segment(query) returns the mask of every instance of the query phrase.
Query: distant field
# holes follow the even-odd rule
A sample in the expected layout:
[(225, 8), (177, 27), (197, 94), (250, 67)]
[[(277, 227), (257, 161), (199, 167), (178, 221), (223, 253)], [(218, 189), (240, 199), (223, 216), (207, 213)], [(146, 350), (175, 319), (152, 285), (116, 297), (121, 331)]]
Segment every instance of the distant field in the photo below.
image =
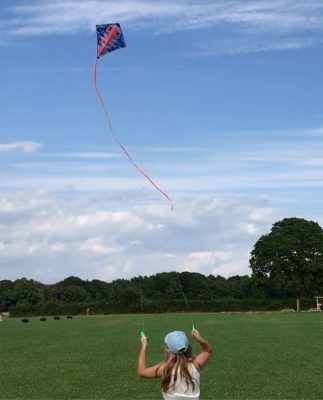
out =
[[(141, 315), (114, 315), (109, 316), (62, 318), (59, 322), (50, 317), (46, 322), (40, 322), (38, 318), (31, 318), (29, 323), (23, 324), (20, 319), (6, 319), (0, 326), (0, 399), (161, 399), (159, 380), (144, 380), (136, 377), (136, 365), (141, 325)], [(323, 314), (302, 313), (298, 314), (265, 313), (261, 314), (193, 314), (194, 325), (214, 346), (215, 354), (203, 372), (201, 382), (201, 399), (323, 399)], [(156, 363), (164, 357), (163, 337), (169, 330), (190, 330), (189, 317), (184, 314), (145, 315), (145, 330), (149, 338), (148, 363)]]

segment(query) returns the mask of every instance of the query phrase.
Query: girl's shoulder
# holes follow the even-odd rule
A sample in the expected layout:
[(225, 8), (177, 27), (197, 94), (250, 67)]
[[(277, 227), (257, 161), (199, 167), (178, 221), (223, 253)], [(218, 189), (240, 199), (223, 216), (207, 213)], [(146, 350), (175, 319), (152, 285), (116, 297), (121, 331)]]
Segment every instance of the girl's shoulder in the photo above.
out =
[(203, 366), (199, 364), (199, 363), (194, 357), (191, 363), (192, 367), (196, 369), (198, 373), (199, 372), (202, 370)]
[(156, 375), (154, 376), (158, 377), (161, 377), (163, 374), (166, 363), (164, 362), (160, 362), (160, 363), (156, 365)]

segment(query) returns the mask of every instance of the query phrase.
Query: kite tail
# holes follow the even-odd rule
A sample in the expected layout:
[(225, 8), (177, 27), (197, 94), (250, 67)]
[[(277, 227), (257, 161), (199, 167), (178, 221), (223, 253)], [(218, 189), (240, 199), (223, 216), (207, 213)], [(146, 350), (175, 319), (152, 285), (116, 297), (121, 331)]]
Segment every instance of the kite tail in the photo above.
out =
[(99, 57), (96, 57), (94, 67), (94, 76), (93, 74), (94, 82), (94, 86), (96, 94), (104, 112), (105, 113), (109, 128), (109, 131), (115, 141), (126, 156), (137, 170), (154, 188), (170, 202), (170, 207), (173, 212), (173, 204), (172, 200), (168, 194), (161, 189), (159, 187), (136, 163), (130, 154), (127, 150), (121, 143), (115, 135), (113, 130), (111, 121), (106, 107), (103, 99), (99, 91), (97, 84), (97, 69), (98, 61)]

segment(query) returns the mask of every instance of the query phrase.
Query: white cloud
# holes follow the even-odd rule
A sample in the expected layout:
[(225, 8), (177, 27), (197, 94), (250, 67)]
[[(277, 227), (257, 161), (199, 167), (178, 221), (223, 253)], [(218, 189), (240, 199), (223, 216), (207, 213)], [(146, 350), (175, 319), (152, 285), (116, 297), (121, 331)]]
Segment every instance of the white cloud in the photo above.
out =
[(84, 252), (91, 252), (95, 254), (96, 253), (100, 255), (108, 255), (118, 253), (122, 253), (124, 250), (124, 248), (120, 246), (114, 246), (108, 243), (105, 243), (105, 240), (101, 237), (93, 237), (95, 238), (90, 238), (80, 245), (80, 250)]
[(258, 232), (258, 228), (252, 223), (245, 223), (243, 226), (246, 233), (252, 235), (256, 234)]
[(109, 281), (114, 279), (116, 271), (116, 267), (115, 267), (112, 265), (108, 265), (104, 267), (102, 273), (98, 275), (102, 277), (101, 279), (104, 279), (109, 280)]
[(256, 221), (261, 222), (261, 221), (265, 222), (269, 220), (274, 211), (274, 209), (269, 207), (259, 207), (256, 209), (251, 211), (250, 218), (252, 221)]
[(57, 156), (75, 159), (75, 158), (86, 159), (113, 159), (120, 158), (123, 156), (119, 153), (105, 152), (73, 152), (69, 153), (60, 153), (55, 156)]
[(291, 36), (287, 37), (274, 35), (275, 36), (259, 36), (256, 38), (249, 32), (248, 34), (230, 39), (210, 40), (206, 43), (201, 44), (196, 42), (192, 48), (185, 54), (188, 56), (214, 56), (219, 57), (225, 55), (232, 55), (252, 53), (267, 52), (276, 51), (293, 50), (307, 48), (311, 48), (316, 46), (320, 46), (322, 42), (320, 38), (312, 37), (297, 37)]
[(149, 230), (152, 228), (151, 224), (145, 222), (133, 213), (128, 211), (117, 211), (113, 212), (98, 212), (81, 215), (71, 219), (71, 223), (83, 229), (89, 229), (93, 227), (97, 228), (100, 226), (104, 227), (108, 224), (117, 228), (123, 226), (129, 231), (139, 229)]
[(247, 269), (247, 268), (249, 264), (247, 259), (246, 257), (244, 258), (239, 260), (232, 261), (228, 263), (224, 263), (221, 265), (213, 269), (212, 274), (215, 275), (220, 275), (226, 277), (237, 275), (242, 275), (241, 271), (245, 271), (245, 274), (249, 274), (246, 272), (250, 272)]
[(300, 135), (307, 136), (317, 136), (319, 137), (323, 135), (323, 127), (315, 127), (317, 128), (307, 129), (309, 130), (299, 132)]
[(20, 141), (22, 142), (17, 142), (1, 144), (0, 142), (0, 153), (5, 152), (17, 151), (18, 150), (27, 153), (31, 153), (37, 151), (41, 146), (41, 144), (39, 143), (34, 142), (30, 141)]
[(305, 166), (316, 167), (322, 167), (323, 165), (323, 158), (311, 158), (313, 159), (304, 160), (300, 160), (300, 163)]

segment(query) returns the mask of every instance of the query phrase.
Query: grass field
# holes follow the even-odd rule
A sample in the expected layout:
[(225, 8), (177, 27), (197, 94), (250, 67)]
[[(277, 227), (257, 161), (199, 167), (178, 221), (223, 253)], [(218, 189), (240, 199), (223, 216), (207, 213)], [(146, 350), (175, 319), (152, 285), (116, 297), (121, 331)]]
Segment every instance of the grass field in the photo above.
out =
[[(38, 318), (31, 318), (29, 323), (23, 324), (20, 319), (8, 319), (0, 324), (0, 399), (160, 399), (159, 379), (146, 380), (136, 377), (136, 364), (139, 347), (139, 332), (141, 328), (141, 317), (137, 315), (114, 315), (110, 316), (75, 317), (71, 320), (64, 318), (58, 321), (51, 318), (41, 323)], [(323, 314), (302, 313), (298, 314), (265, 313), (261, 314), (193, 314), (194, 326), (214, 345), (214, 356), (203, 371), (201, 379), (201, 399), (323, 399)], [(169, 330), (190, 330), (189, 317), (184, 314), (145, 315), (145, 330), (149, 338), (148, 363), (156, 363), (164, 357), (163, 337)], [(194, 350), (198, 351), (198, 346), (194, 345)]]

